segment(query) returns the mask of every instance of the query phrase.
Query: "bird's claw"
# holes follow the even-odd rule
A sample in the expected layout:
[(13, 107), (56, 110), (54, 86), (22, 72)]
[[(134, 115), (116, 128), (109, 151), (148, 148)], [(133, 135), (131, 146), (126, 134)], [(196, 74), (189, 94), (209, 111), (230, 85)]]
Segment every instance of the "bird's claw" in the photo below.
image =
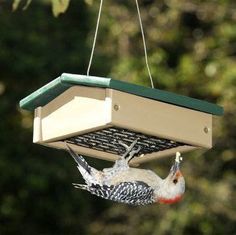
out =
[(130, 155), (134, 155), (140, 151), (141, 150), (141, 146), (136, 147), (138, 148), (132, 150), (130, 153)]
[(137, 139), (133, 141), (131, 145), (129, 146), (121, 141), (118, 141), (119, 144), (123, 146), (126, 150), (126, 151), (122, 156), (122, 158), (125, 158), (133, 149), (138, 140), (138, 137)]
[[(134, 147), (135, 145), (138, 141), (138, 137), (137, 139), (133, 141), (131, 145), (129, 146), (120, 141), (118, 143), (124, 147), (125, 147), (126, 151), (121, 157), (121, 159), (125, 159), (128, 163), (134, 156), (134, 155), (138, 153), (141, 149), (141, 148), (139, 145), (135, 150)], [(128, 154), (128, 158), (127, 156)]]
[(121, 141), (118, 141), (119, 144), (123, 146), (126, 150), (127, 152), (129, 150), (129, 146)]

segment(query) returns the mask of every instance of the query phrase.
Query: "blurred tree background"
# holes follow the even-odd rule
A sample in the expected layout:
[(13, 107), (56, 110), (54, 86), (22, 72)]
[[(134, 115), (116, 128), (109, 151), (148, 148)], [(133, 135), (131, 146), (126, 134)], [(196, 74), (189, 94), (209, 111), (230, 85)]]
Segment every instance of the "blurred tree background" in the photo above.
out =
[[(236, 171), (236, 4), (235, 0), (139, 0), (147, 41), (151, 69), (154, 79), (155, 87), (185, 95), (217, 103), (225, 107), (225, 116), (214, 118), (214, 149), (206, 151), (200, 150), (185, 155), (182, 170), (186, 179), (186, 192), (183, 201), (175, 205), (153, 205), (141, 207), (132, 207), (103, 200), (82, 191), (76, 191), (70, 183), (82, 181), (72, 159), (65, 152), (32, 144), (32, 122), (33, 114), (20, 109), (18, 104), (19, 100), (64, 72), (82, 74), (86, 73), (98, 11), (99, 1), (91, 0), (71, 1), (64, 14), (59, 14), (56, 3), (70, 1), (44, 0), (32, 1), (26, 10), (22, 10), (28, 1), (15, 1), (15, 11), (11, 12), (13, 1), (0, 0), (0, 113), (2, 118), (0, 124), (0, 234), (56, 234), (109, 235), (114, 234), (145, 235), (186, 234), (223, 235), (236, 234)], [(91, 75), (106, 76), (143, 85), (150, 86), (144, 59), (142, 40), (134, 1), (121, 0), (117, 1), (104, 1), (104, 5), (95, 56), (91, 71)], [(147, 164), (143, 167), (150, 168), (165, 177), (174, 158), (168, 158)], [(90, 163), (100, 168), (112, 164), (90, 159)], [(52, 14), (51, 1), (54, 2)]]

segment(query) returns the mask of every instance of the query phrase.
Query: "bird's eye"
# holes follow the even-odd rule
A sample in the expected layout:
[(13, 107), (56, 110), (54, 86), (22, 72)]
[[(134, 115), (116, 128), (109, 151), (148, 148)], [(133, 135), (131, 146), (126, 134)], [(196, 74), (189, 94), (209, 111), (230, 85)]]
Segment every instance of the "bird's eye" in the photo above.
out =
[(174, 179), (173, 182), (175, 184), (179, 181), (176, 179)]

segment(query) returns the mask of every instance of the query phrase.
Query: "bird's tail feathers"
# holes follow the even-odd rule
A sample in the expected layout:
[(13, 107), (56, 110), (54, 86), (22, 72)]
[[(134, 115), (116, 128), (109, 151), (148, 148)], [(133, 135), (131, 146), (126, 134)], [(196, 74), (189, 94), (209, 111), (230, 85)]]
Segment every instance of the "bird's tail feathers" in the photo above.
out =
[(82, 156), (74, 152), (72, 148), (68, 145), (67, 146), (68, 150), (71, 155), (77, 164), (78, 164), (77, 167), (81, 174), (87, 184), (96, 183), (97, 183), (98, 178), (100, 174), (99, 175), (99, 171), (92, 167), (88, 165), (88, 164)]
[(75, 153), (72, 148), (68, 145), (67, 146), (68, 150), (70, 154), (78, 165), (78, 167), (79, 171), (81, 166), (86, 172), (90, 174), (91, 172), (91, 168), (82, 156)]
[(89, 188), (88, 190), (88, 185), (75, 183), (72, 183), (73, 186), (78, 189), (87, 190), (88, 192)]

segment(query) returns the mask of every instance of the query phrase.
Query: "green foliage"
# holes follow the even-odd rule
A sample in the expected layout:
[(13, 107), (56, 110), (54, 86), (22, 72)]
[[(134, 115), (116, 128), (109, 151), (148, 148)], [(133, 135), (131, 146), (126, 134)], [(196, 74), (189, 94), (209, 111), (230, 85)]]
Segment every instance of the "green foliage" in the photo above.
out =
[[(51, 1), (52, 7), (52, 11), (54, 16), (56, 17), (60, 14), (65, 12), (69, 6), (70, 0), (48, 0)], [(22, 0), (13, 0), (12, 7), (13, 11), (16, 11), (21, 3), (22, 3)], [(30, 4), (31, 4), (32, 0), (27, 0), (25, 4), (22, 9), (25, 10), (27, 9)]]
[(56, 17), (60, 14), (65, 12), (67, 9), (69, 5), (70, 0), (51, 0), (52, 2), (52, 10), (55, 17)]
[[(17, 10), (19, 6), (22, 2), (22, 0), (13, 0), (12, 6), (12, 10), (15, 11)], [(24, 10), (26, 10), (30, 4), (31, 4), (32, 0), (27, 0), (28, 1), (24, 2), (25, 5), (21, 8)]]
[[(0, 169), (1, 173), (0, 182), (0, 234), (105, 234), (127, 234), (131, 235), (199, 234), (212, 235), (236, 234), (235, 172), (236, 138), (236, 37), (235, 19), (236, 6), (233, 0), (200, 1), (192, 0), (164, 0), (160, 1), (148, 0), (140, 0), (141, 10), (147, 42), (150, 65), (156, 87), (185, 95), (218, 103), (226, 108), (224, 117), (214, 119), (214, 137), (215, 147), (208, 151), (199, 150), (189, 154), (185, 154), (182, 170), (186, 178), (186, 193), (183, 201), (175, 205), (153, 205), (145, 207), (131, 207), (108, 202), (72, 188), (71, 183), (82, 180), (78, 175), (77, 169), (67, 153), (31, 144), (32, 140), (32, 114), (19, 109), (18, 101), (31, 92), (64, 72), (85, 74), (88, 62), (96, 20), (99, 1), (88, 0), (84, 1), (71, 1), (68, 10), (58, 18), (53, 17), (48, 1), (32, 1), (29, 8), (23, 12), (18, 10), (12, 13), (10, 1), (5, 1), (1, 4), (0, 27), (0, 112), (2, 119), (0, 126)], [(106, 76), (150, 86), (144, 58), (142, 42), (135, 5), (133, 1), (105, 1), (91, 75)], [(171, 158), (149, 163), (146, 167), (156, 170), (163, 177), (167, 174)], [(24, 7), (27, 1), (15, 1), (16, 8)], [(102, 168), (103, 162), (91, 160), (91, 164)]]

